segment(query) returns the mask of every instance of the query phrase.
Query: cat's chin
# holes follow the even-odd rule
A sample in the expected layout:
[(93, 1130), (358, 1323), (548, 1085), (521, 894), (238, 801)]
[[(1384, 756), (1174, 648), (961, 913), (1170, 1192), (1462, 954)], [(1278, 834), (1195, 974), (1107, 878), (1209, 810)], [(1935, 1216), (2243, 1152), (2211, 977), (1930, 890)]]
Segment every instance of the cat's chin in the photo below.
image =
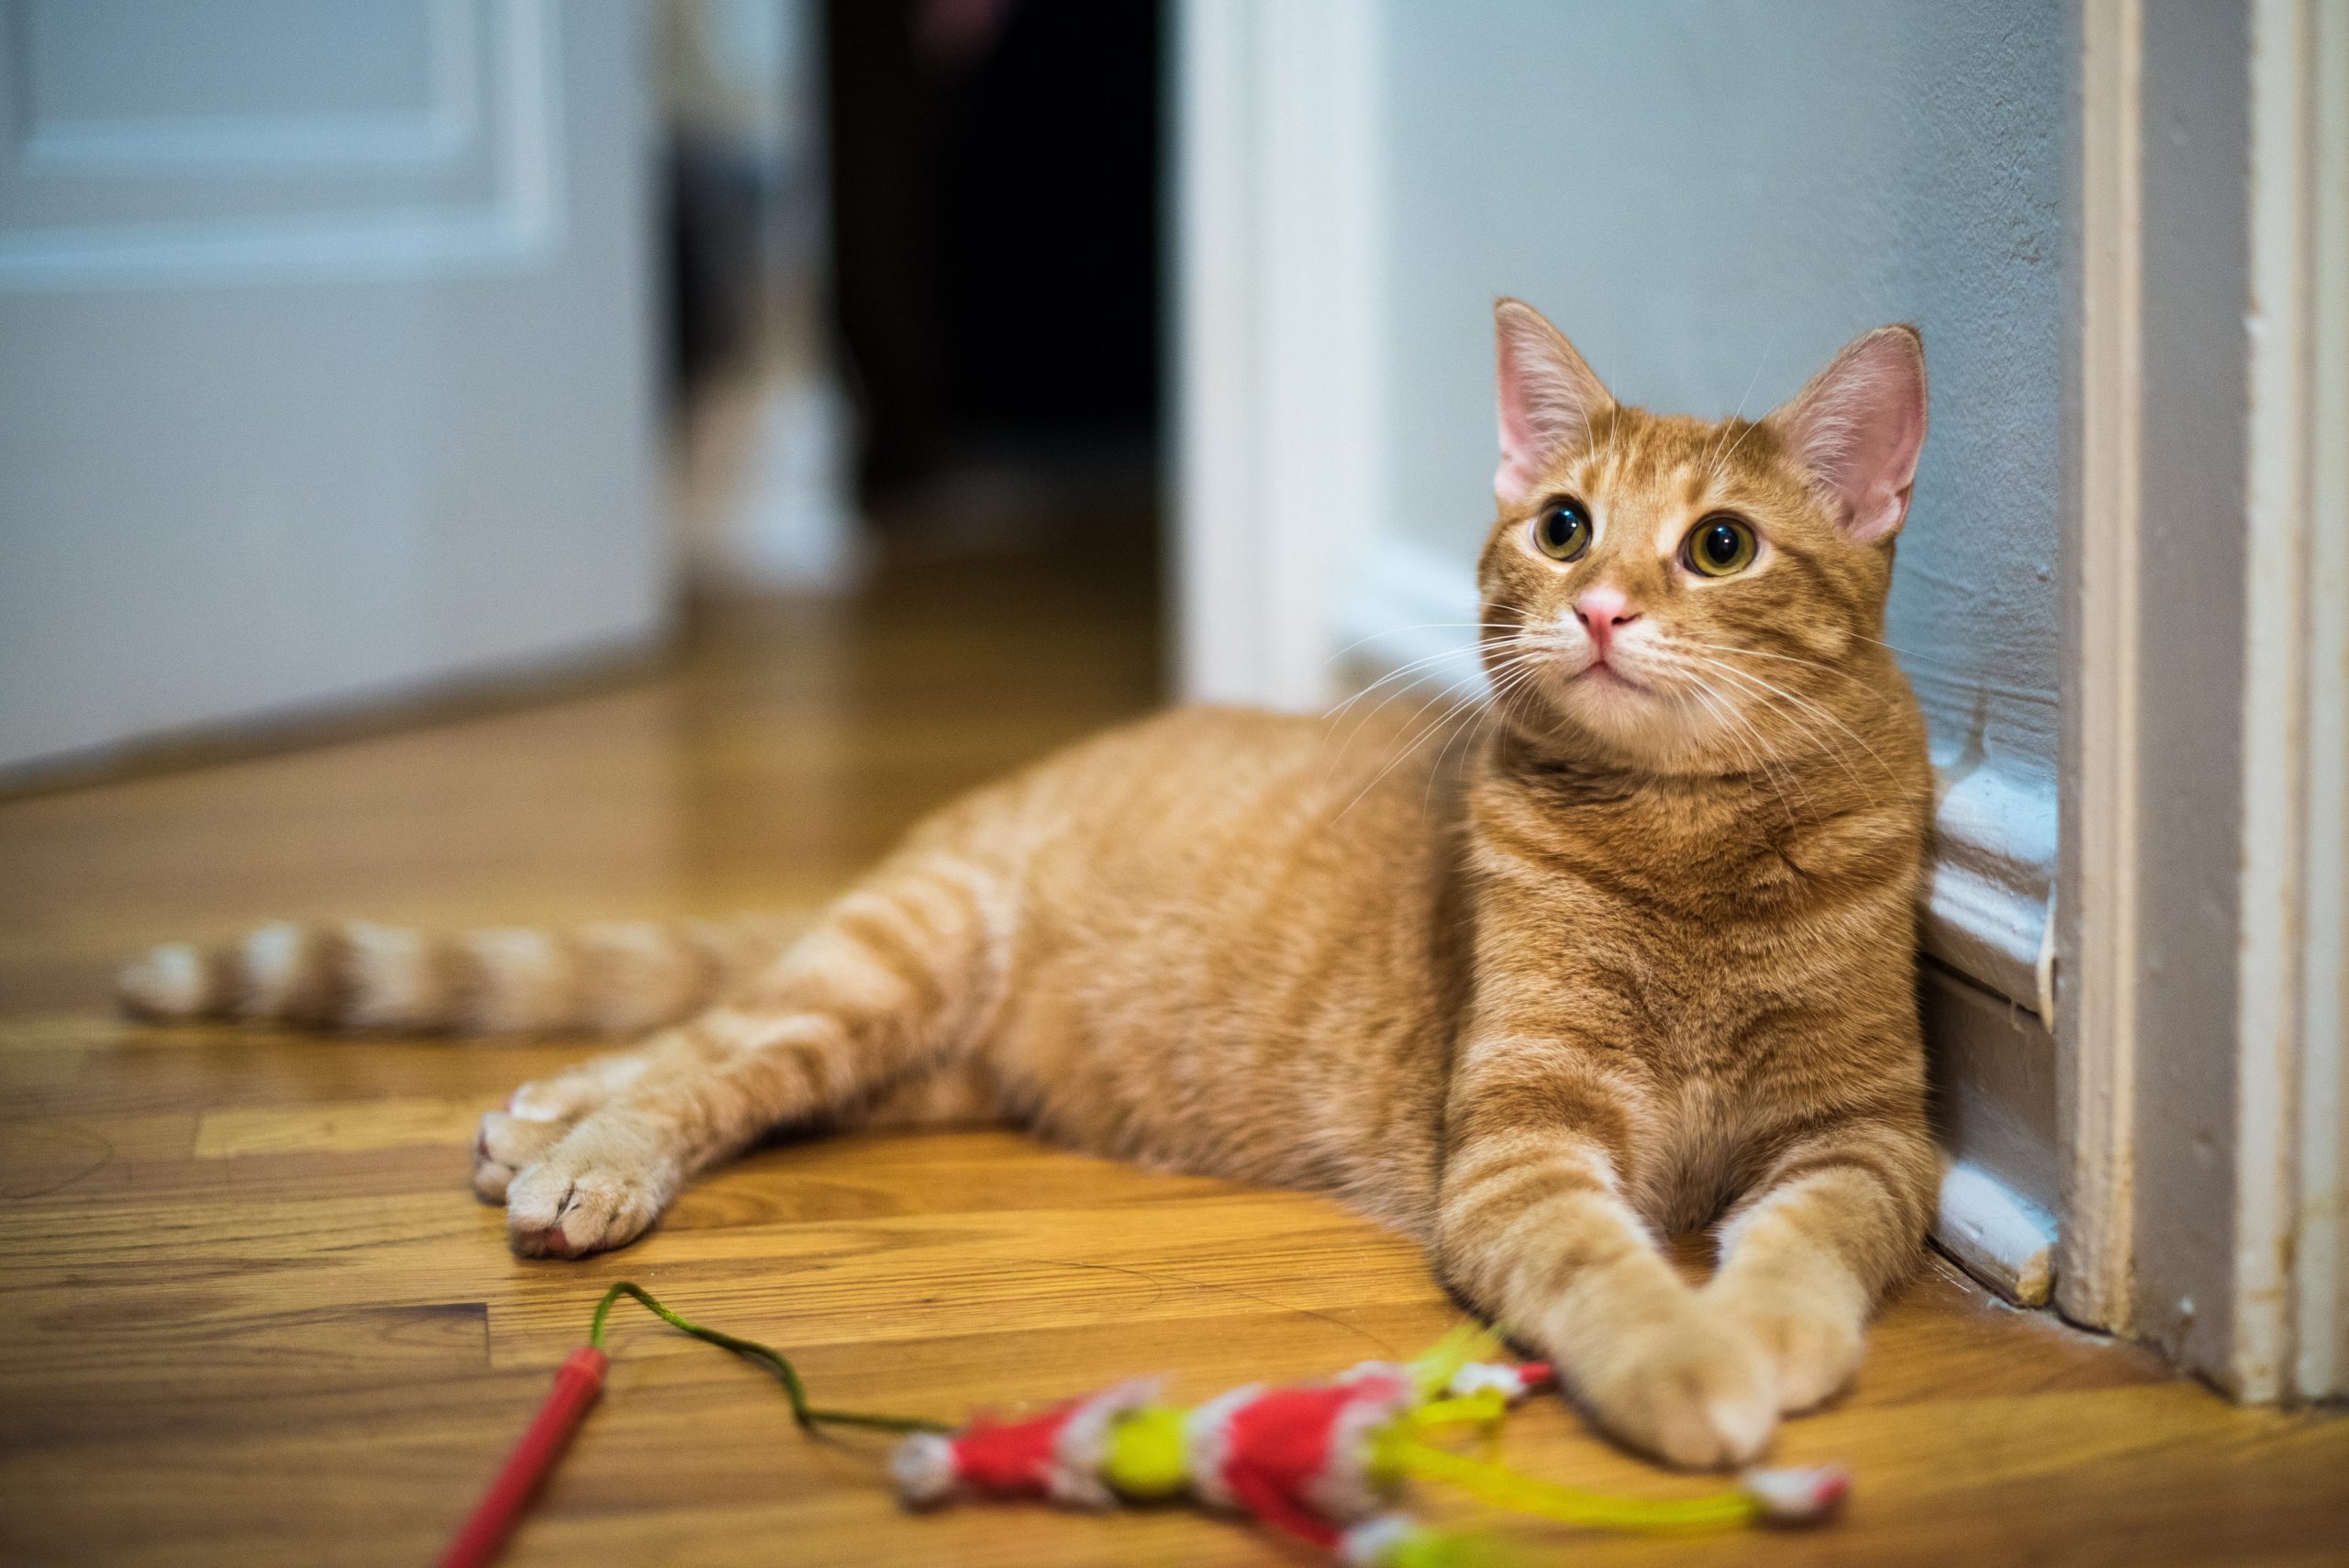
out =
[(1553, 709), (1560, 720), (1558, 740), (1568, 751), (1621, 768), (1659, 775), (1698, 776), (1723, 772), (1717, 721), (1706, 709), (1604, 667), (1595, 667), (1575, 678), (1553, 701)]

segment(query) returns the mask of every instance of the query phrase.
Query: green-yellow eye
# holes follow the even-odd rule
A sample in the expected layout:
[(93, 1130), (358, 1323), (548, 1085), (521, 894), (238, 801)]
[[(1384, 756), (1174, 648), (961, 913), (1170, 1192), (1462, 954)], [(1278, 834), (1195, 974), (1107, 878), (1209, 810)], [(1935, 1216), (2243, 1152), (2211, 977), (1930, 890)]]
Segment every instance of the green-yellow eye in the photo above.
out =
[(1684, 546), (1685, 562), (1693, 570), (1706, 576), (1723, 577), (1736, 573), (1751, 564), (1757, 551), (1757, 541), (1752, 528), (1739, 517), (1718, 514), (1701, 520), (1687, 537)]
[(1579, 501), (1570, 498), (1553, 504), (1536, 518), (1533, 527), (1534, 543), (1546, 556), (1562, 562), (1576, 560), (1587, 550), (1594, 530), (1586, 510)]

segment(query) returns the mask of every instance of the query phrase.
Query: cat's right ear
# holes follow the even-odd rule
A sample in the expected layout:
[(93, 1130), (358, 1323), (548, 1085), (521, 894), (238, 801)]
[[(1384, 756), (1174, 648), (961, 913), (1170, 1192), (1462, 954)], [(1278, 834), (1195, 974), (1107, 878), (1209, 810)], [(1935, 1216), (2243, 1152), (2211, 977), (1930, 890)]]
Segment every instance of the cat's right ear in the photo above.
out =
[(1822, 487), (1847, 538), (1867, 545), (1893, 537), (1906, 517), (1927, 422), (1927, 394), (1922, 339), (1913, 326), (1882, 327), (1852, 341), (1785, 406), (1767, 417), (1783, 430), (1792, 454)]
[(1502, 298), (1495, 306), (1497, 348), (1500, 460), (1495, 481), (1496, 495), (1505, 506), (1515, 507), (1531, 500), (1534, 487), (1557, 453), (1588, 441), (1596, 422), (1614, 406), (1610, 395), (1572, 344), (1537, 309), (1514, 298)]

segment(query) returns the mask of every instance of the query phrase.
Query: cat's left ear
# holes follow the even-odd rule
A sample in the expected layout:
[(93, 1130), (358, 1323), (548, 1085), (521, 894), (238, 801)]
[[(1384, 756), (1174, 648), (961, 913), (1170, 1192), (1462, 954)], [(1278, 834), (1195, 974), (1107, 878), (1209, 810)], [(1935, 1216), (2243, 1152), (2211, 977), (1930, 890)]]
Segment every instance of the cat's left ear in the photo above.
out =
[(1927, 385), (1921, 337), (1912, 326), (1882, 327), (1852, 341), (1792, 399), (1767, 417), (1786, 438), (1788, 451), (1825, 490), (1846, 536), (1862, 544), (1890, 539), (1904, 522), (1927, 423)]

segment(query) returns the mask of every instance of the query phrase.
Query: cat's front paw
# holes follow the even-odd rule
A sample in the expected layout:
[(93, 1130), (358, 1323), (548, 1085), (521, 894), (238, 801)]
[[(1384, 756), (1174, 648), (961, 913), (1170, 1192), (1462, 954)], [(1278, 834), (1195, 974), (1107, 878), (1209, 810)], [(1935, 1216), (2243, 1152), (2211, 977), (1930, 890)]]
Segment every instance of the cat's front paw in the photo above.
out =
[(1619, 1440), (1675, 1466), (1692, 1469), (1724, 1469), (1750, 1462), (1767, 1449), (1780, 1409), (1771, 1361), (1761, 1344), (1738, 1322), (1690, 1302), (1682, 1309), (1625, 1329), (1576, 1356), (1576, 1391), (1598, 1423)]
[(656, 1221), (678, 1185), (676, 1167), (653, 1134), (609, 1113), (587, 1118), (557, 1140), (540, 1157), (512, 1173), (504, 1192), (510, 1247), (518, 1255), (574, 1258), (616, 1248), (636, 1239)]
[(1862, 1360), (1865, 1337), (1864, 1313), (1833, 1302), (1804, 1297), (1796, 1291), (1731, 1287), (1711, 1295), (1710, 1303), (1721, 1315), (1741, 1326), (1760, 1345), (1773, 1365), (1780, 1413), (1793, 1415), (1811, 1410), (1831, 1399), (1851, 1383)]

